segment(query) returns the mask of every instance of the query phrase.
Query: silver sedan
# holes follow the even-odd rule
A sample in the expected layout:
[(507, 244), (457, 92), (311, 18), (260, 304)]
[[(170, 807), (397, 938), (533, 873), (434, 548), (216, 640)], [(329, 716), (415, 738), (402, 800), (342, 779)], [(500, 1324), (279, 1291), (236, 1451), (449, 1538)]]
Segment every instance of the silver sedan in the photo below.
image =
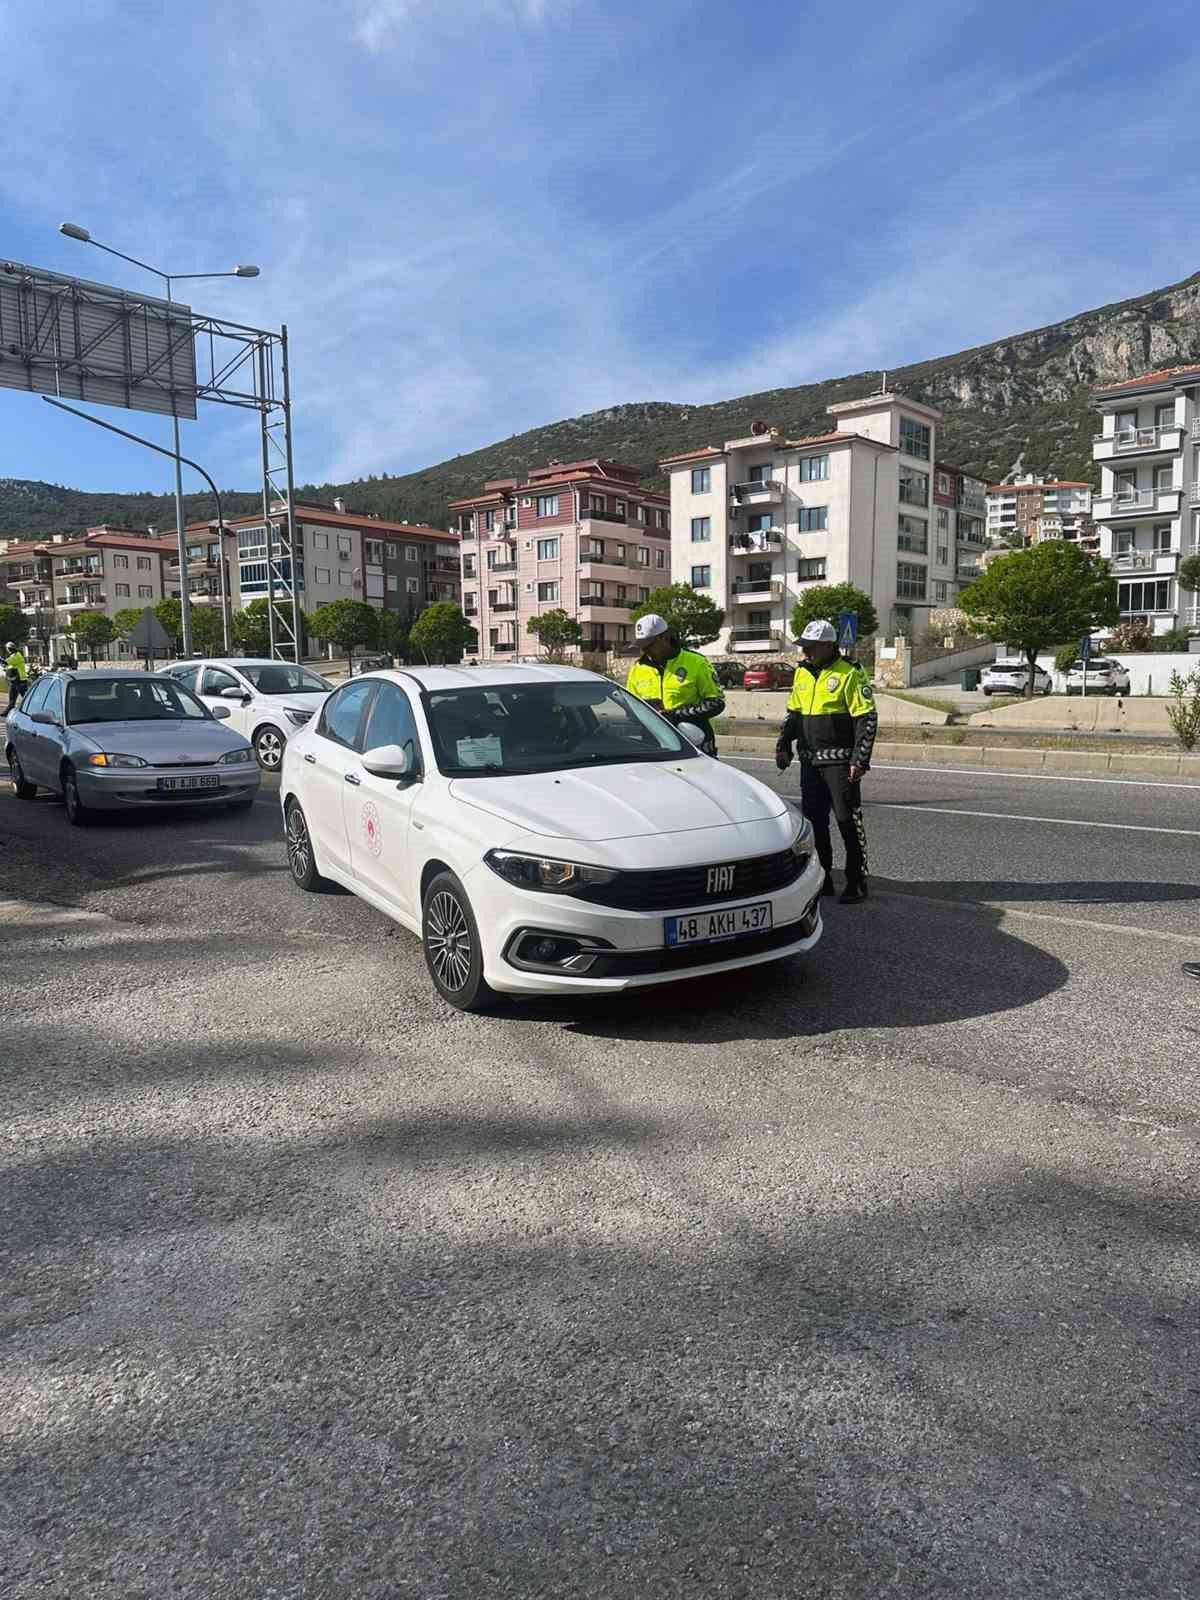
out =
[(211, 712), (194, 694), (169, 680), (133, 670), (95, 670), (44, 675), (26, 695), (19, 709), (8, 715), (5, 739), (8, 766), (17, 797), (31, 801), (41, 787), (63, 795), (70, 823), (82, 826), (94, 812), (204, 804), (246, 809), (253, 804), (261, 779), (252, 748), (243, 736), (221, 725), (230, 715), (223, 707)]

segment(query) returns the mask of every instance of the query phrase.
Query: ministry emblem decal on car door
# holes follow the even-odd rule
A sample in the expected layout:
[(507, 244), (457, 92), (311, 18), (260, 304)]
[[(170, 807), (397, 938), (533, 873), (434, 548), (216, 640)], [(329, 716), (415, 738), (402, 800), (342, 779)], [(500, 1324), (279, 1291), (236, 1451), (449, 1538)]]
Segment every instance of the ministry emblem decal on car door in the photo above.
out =
[(382, 833), (378, 811), (373, 802), (366, 802), (362, 808), (360, 820), (360, 829), (365, 847), (374, 856), (380, 856), (382, 845)]

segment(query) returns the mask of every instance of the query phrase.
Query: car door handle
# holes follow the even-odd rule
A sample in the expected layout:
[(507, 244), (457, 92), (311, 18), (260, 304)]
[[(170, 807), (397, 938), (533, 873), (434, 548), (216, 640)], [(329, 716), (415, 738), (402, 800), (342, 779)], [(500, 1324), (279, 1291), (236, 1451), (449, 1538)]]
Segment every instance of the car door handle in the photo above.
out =
[(349, 772), (344, 775), (345, 782), (354, 786), (361, 786), (361, 780), (356, 774)]
[(304, 761), (310, 764), (316, 764), (316, 757), (311, 753), (305, 753), (304, 758), (303, 756)]

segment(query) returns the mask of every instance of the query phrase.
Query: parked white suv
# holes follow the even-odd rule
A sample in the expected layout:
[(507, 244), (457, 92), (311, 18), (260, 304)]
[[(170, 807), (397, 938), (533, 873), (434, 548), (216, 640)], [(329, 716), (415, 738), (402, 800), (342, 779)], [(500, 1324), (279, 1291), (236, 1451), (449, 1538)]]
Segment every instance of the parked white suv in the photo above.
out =
[[(1130, 672), (1122, 663), (1112, 658), (1098, 657), (1088, 663), (1086, 675), (1086, 693), (1128, 694), (1130, 690)], [(1066, 694), (1083, 694), (1085, 687), (1084, 664), (1081, 658), (1071, 664), (1066, 681)]]
[[(994, 693), (1024, 695), (1028, 684), (1028, 664), (1023, 661), (997, 662), (984, 669), (981, 677), (980, 686), (984, 695), (989, 696)], [(1053, 685), (1051, 676), (1039, 666), (1035, 668), (1034, 682), (1035, 694), (1050, 695)]]
[(301, 665), (272, 659), (237, 658), (178, 662), (161, 672), (193, 691), (211, 709), (221, 705), (229, 710), (229, 725), (251, 742), (261, 767), (267, 771), (278, 771), (288, 739), (308, 722), (333, 687), (320, 675)]

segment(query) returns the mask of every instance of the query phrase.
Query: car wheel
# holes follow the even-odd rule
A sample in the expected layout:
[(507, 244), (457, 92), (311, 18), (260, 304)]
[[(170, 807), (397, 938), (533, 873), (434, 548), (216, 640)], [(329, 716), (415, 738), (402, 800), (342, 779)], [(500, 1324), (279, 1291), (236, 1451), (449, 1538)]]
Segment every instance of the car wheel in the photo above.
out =
[(10, 775), (14, 791), (17, 798), (26, 801), (34, 800), (37, 792), (37, 786), (26, 779), (15, 750), (10, 752), (8, 759)]
[(294, 882), (302, 889), (309, 892), (320, 892), (328, 886), (328, 881), (319, 874), (305, 816), (299, 804), (293, 800), (286, 809), (285, 832), (288, 863)]
[(281, 765), (286, 739), (278, 729), (268, 726), (258, 731), (255, 735), (253, 742), (254, 751), (260, 765), (265, 771), (277, 772)]
[(482, 950), (477, 927), (470, 904), (458, 879), (449, 873), (441, 873), (431, 882), (424, 898), (422, 939), (428, 971), (438, 992), (450, 1005), (462, 1011), (479, 1012), (495, 1003), (495, 995), (483, 978)]
[(80, 798), (76, 776), (73, 770), (68, 768), (63, 777), (63, 795), (68, 823), (75, 827), (86, 826), (92, 817)]
[(1041, 692), (1043, 696), (1047, 696), (1051, 694), (1052, 690), (1052, 684), (1048, 681)]
[(982, 690), (983, 695), (986, 697), (990, 697), (993, 692), (991, 688), (984, 687)]
[(1107, 694), (1111, 697), (1116, 696), (1118, 692), (1118, 688), (1114, 683), (1107, 688)]

